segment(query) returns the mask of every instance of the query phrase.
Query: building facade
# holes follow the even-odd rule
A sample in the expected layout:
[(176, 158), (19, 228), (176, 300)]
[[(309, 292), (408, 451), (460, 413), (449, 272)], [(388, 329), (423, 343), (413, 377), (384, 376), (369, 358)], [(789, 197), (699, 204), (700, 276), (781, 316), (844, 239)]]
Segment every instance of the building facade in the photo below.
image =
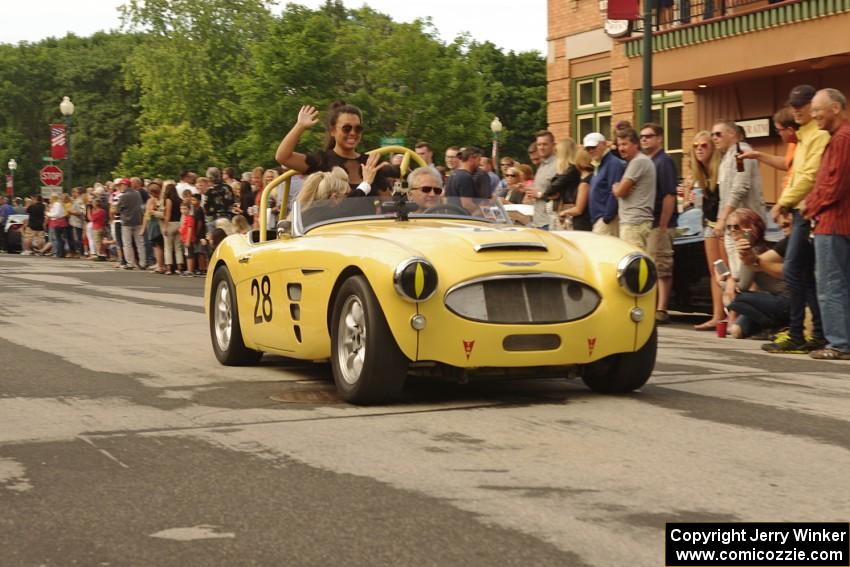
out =
[[(834, 87), (850, 95), (850, 0), (674, 0), (673, 5), (655, 16), (653, 28), (653, 120), (665, 126), (665, 147), (687, 176), (687, 151), (696, 132), (709, 129), (717, 119), (732, 119), (744, 125), (754, 149), (780, 154), (785, 151), (768, 118), (785, 103), (792, 86), (805, 83), (817, 88)], [(579, 140), (588, 132), (599, 131), (608, 136), (617, 120), (627, 120), (639, 126), (642, 77), (642, 21), (607, 21), (607, 3), (594, 0), (548, 0), (548, 123), (556, 137), (569, 136)], [(776, 201), (781, 176), (767, 166), (763, 166), (765, 201)]]

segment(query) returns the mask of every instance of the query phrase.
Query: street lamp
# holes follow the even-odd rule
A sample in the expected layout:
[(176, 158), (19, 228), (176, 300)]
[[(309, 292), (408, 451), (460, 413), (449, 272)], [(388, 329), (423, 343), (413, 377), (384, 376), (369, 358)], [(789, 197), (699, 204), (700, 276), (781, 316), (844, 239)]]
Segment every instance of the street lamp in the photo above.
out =
[(9, 160), (7, 165), (10, 172), (11, 181), (8, 188), (8, 195), (11, 199), (14, 195), (14, 175), (18, 165), (15, 159), (13, 158)]
[(498, 117), (496, 115), (490, 124), (490, 128), (493, 134), (492, 150), (491, 154), (492, 166), (498, 172), (498, 141), (499, 135), (503, 129), (503, 125)]
[(61, 113), (65, 116), (66, 128), (67, 162), (67, 166), (68, 172), (67, 176), (68, 182), (68, 188), (67, 192), (70, 193), (72, 186), (72, 165), (71, 142), (71, 135), (72, 117), (75, 107), (68, 96), (64, 96), (62, 101), (59, 106)]

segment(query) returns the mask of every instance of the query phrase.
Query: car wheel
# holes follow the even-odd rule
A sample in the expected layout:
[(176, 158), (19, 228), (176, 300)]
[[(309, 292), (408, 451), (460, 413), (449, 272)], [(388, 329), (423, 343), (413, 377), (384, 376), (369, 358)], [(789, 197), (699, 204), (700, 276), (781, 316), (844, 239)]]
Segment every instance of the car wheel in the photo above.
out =
[(262, 358), (262, 353), (248, 348), (244, 344), (239, 321), (238, 306), (234, 285), (228, 271), (225, 267), (221, 267), (216, 270), (213, 278), (210, 311), (210, 330), (213, 347), (216, 357), (222, 364), (232, 366), (256, 364)]
[(332, 368), (337, 391), (344, 400), (357, 404), (371, 404), (389, 401), (399, 396), (403, 388), (409, 361), (398, 347), (376, 298), (365, 278), (361, 276), (353, 276), (346, 280), (340, 288), (334, 303), (332, 322)]
[(654, 368), (657, 350), (657, 330), (654, 329), (647, 343), (637, 351), (632, 353), (615, 354), (583, 367), (582, 372), (582, 379), (589, 388), (596, 392), (610, 394), (627, 393), (642, 387), (649, 379)]

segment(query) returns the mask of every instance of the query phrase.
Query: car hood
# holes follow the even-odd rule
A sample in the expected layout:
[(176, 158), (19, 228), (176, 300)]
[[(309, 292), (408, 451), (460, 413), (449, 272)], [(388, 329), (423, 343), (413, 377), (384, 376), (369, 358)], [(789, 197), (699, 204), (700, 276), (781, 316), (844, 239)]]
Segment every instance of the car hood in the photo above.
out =
[(563, 257), (566, 246), (563, 240), (553, 237), (544, 231), (515, 226), (434, 219), (413, 219), (406, 222), (390, 222), (370, 223), (368, 227), (349, 224), (345, 227), (339, 225), (330, 231), (351, 234), (351, 229), (357, 226), (359, 235), (386, 241), (407, 249), (413, 254), (432, 259), (448, 256), (459, 257), (468, 261), (496, 261), (515, 260), (544, 261), (558, 260)]

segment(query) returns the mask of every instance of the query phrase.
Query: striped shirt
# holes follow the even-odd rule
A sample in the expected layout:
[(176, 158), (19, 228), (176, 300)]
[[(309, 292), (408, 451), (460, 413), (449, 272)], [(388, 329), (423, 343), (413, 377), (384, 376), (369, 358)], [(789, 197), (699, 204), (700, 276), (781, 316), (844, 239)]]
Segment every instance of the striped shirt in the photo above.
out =
[(829, 235), (841, 235), (850, 236), (850, 122), (842, 119), (838, 127), (832, 131), (832, 136), (823, 154), (813, 190), (806, 199), (807, 210), (806, 215), (816, 220), (814, 234)]

